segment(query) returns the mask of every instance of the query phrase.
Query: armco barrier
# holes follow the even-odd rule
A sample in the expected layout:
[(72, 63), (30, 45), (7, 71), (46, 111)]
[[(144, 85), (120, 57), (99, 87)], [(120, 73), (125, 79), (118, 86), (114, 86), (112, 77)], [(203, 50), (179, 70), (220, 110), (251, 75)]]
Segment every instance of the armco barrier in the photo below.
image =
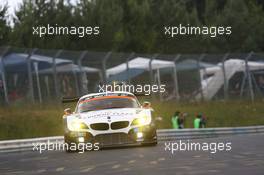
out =
[(180, 129), (182, 130), (176, 129), (163, 129), (158, 131), (158, 140), (162, 141), (166, 141), (178, 139), (194, 139), (201, 138), (216, 137), (228, 135), (248, 134), (260, 133), (264, 133), (264, 126), (251, 126), (247, 127), (235, 127), (215, 128), (211, 128), (191, 129)]
[(50, 143), (59, 142), (63, 142), (64, 140), (62, 136), (55, 136), (51, 137), (44, 137), (38, 138), (22, 139), (10, 140), (0, 141), (0, 152), (8, 152), (24, 150), (32, 150), (33, 148), (33, 144), (42, 143), (46, 143), (49, 141)]
[[(229, 135), (247, 134), (251, 134), (264, 133), (264, 126), (250, 126), (248, 127), (235, 127), (217, 128), (213, 128), (191, 129), (162, 129), (157, 132), (159, 142), (160, 141), (168, 141), (178, 139), (195, 139), (202, 138), (217, 137)], [(42, 143), (47, 143), (49, 140), (49, 143), (59, 142), (62, 143), (63, 141), (63, 137), (61, 136), (56, 136), (52, 137), (43, 137), (41, 138), (23, 139), (0, 141), (0, 152), (8, 152), (26, 150), (32, 150), (33, 148), (33, 144)]]

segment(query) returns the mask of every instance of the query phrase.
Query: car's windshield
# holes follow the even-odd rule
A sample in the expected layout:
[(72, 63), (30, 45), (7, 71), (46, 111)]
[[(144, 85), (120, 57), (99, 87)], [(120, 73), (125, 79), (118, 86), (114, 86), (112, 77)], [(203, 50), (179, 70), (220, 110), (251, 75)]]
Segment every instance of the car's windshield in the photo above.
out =
[(122, 96), (105, 96), (107, 97), (102, 97), (91, 99), (89, 99), (81, 101), (78, 103), (77, 112), (81, 113), (84, 112), (99, 110), (105, 109), (120, 108), (138, 108), (139, 106), (139, 104), (136, 99), (132, 97)]

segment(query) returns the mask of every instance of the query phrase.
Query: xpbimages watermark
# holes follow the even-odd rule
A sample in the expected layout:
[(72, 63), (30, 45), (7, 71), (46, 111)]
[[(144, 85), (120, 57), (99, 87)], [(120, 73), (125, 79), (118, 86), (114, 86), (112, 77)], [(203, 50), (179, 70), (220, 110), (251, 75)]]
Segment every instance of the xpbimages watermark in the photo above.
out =
[(89, 143), (91, 142), (83, 143), (75, 143), (73, 142), (69, 144), (68, 143), (60, 142), (56, 140), (55, 142), (51, 142), (49, 139), (47, 142), (43, 142), (33, 143), (32, 146), (32, 150), (35, 151), (39, 152), (40, 154), (46, 151), (74, 151), (72, 152), (78, 151), (78, 153), (83, 153), (86, 151), (96, 151), (100, 150), (100, 146), (99, 143)]
[(232, 149), (232, 143), (230, 142), (209, 142), (211, 143), (205, 142), (193, 142), (189, 140), (183, 140), (185, 141), (180, 140), (176, 142), (166, 142), (164, 143), (164, 147), (165, 151), (169, 152), (172, 154), (173, 154), (178, 151), (201, 151), (208, 152), (212, 154), (214, 154), (218, 152), (227, 151), (231, 151)]
[(230, 26), (191, 26), (190, 24), (184, 25), (180, 24), (176, 26), (165, 26), (164, 29), (164, 35), (173, 38), (180, 35), (200, 35), (209, 36), (212, 38), (225, 35), (227, 36), (232, 34), (232, 27)]
[(112, 92), (117, 91), (122, 91), (134, 93), (139, 94), (149, 95), (152, 93), (164, 93), (166, 90), (166, 85), (162, 84), (160, 85), (155, 85), (146, 84), (142, 85), (138, 84), (137, 85), (129, 84), (122, 84), (116, 83), (114, 82), (113, 84), (99, 85), (99, 93), (110, 91)]
[(82, 38), (86, 36), (95, 35), (99, 35), (100, 33), (100, 27), (98, 26), (59, 26), (57, 24), (53, 25), (48, 24), (45, 26), (38, 26), (32, 27), (32, 34), (41, 37), (51, 35), (74, 35), (80, 37), (78, 38)]

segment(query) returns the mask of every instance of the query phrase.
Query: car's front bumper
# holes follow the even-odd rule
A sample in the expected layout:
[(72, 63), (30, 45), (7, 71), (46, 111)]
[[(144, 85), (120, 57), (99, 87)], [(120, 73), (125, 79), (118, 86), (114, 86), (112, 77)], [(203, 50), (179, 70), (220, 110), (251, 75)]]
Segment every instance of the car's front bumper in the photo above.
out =
[(65, 134), (65, 142), (69, 142), (80, 143), (80, 139), (81, 137), (85, 144), (86, 143), (99, 143), (99, 147), (101, 148), (110, 147), (114, 147), (132, 145), (153, 144), (157, 143), (156, 129), (154, 126), (149, 125), (142, 127), (131, 128), (128, 133), (119, 132), (117, 133), (109, 133), (99, 134), (94, 136), (89, 132), (76, 132), (70, 131)]

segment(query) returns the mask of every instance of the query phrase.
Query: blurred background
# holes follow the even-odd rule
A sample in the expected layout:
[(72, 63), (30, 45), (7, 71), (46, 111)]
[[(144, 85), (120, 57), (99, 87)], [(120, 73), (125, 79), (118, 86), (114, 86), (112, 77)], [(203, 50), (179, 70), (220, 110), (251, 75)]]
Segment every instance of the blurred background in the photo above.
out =
[[(37, 136), (58, 135), (62, 133), (61, 127), (61, 117), (64, 106), (59, 102), (63, 96), (71, 97), (78, 96), (98, 91), (98, 84), (109, 84), (115, 81), (130, 84), (149, 84), (166, 85), (166, 93), (153, 93), (150, 97), (139, 100), (151, 100), (158, 114), (164, 118), (159, 128), (171, 128), (170, 118), (176, 110), (188, 113), (190, 117), (186, 119), (186, 127), (192, 127), (192, 119), (198, 113), (203, 113), (209, 118), (208, 127), (252, 125), (264, 124), (263, 114), (264, 78), (264, 2), (260, 0), (221, 0), (217, 1), (203, 0), (110, 0), (21, 0), (14, 4), (9, 1), (0, 1), (0, 131), (0, 138), (20, 138)], [(206, 35), (188, 35), (171, 38), (164, 34), (164, 26), (177, 26), (180, 24), (194, 26), (232, 26), (232, 35), (223, 35), (213, 38)], [(52, 35), (40, 37), (32, 34), (35, 26), (47, 26), (48, 24), (68, 27), (75, 26), (100, 26), (100, 35), (91, 35), (81, 38), (76, 35)]]

